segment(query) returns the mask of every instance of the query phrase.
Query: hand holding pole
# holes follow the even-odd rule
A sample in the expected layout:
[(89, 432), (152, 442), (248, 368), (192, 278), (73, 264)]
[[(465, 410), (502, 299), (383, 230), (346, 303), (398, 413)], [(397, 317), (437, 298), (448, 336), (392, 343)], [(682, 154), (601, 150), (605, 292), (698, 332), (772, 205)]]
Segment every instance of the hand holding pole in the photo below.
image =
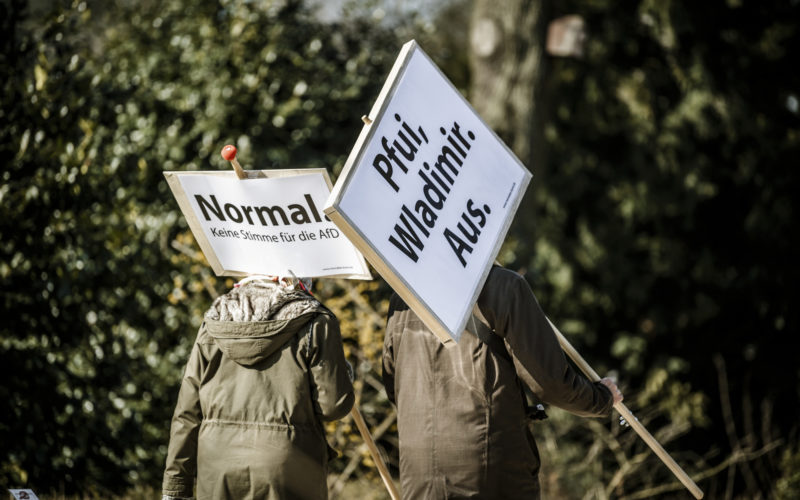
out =
[[(698, 500), (703, 498), (703, 492), (696, 484), (665, 450), (661, 445), (638, 420), (628, 408), (620, 401), (613, 405), (623, 418), (647, 444), (680, 481), (692, 494)], [(548, 321), (557, 337), (562, 348), (572, 360), (591, 381), (600, 381), (600, 377), (594, 370), (582, 357), (549, 319)]]

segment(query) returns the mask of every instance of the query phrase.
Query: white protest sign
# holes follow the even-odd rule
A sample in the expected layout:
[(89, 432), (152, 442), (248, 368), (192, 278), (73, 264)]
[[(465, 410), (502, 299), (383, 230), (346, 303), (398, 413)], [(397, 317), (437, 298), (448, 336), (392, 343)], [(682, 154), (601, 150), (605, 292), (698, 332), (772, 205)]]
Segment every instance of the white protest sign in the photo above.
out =
[(38, 500), (37, 495), (30, 489), (9, 489), (9, 491), (16, 500)]
[(323, 210), (343, 231), (406, 302), (444, 343), (458, 341), (531, 177), (530, 173), (479, 116), (414, 41), (405, 44), (369, 116), (372, 122), (364, 127)]
[(330, 192), (330, 182), (325, 169), (305, 169), (301, 170), (273, 170), (247, 171), (251, 178), (239, 179), (231, 172), (166, 172), (164, 173), (195, 238), (216, 274), (236, 276), (258, 274), (289, 276), (290, 272), (299, 277), (341, 277), (357, 279), (372, 279), (362, 255), (331, 221), (320, 211)]

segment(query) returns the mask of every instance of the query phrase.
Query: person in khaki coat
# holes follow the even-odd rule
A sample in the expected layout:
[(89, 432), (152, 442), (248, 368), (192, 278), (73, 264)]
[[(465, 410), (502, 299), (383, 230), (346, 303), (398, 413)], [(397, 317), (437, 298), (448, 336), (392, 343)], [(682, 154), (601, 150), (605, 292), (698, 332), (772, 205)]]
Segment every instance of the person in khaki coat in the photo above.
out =
[(331, 452), (326, 440), (322, 421), (342, 418), (351, 410), (354, 400), (353, 388), (342, 346), (338, 322), (332, 313), (305, 291), (266, 280), (255, 280), (235, 288), (217, 299), (206, 314), (185, 370), (172, 422), (162, 493), (164, 499), (193, 497), (195, 478), (197, 499), (327, 499), (327, 462)]
[(388, 397), (397, 406), (401, 490), (403, 499), (539, 499), (539, 456), (528, 422), (523, 383), (544, 401), (582, 416), (608, 416), (613, 402), (623, 398), (610, 378), (593, 384), (571, 368), (547, 320), (526, 281), (514, 272), (495, 266), (491, 270), (467, 327), (456, 346), (446, 348), (396, 294), (391, 300), (383, 353), (383, 378)]

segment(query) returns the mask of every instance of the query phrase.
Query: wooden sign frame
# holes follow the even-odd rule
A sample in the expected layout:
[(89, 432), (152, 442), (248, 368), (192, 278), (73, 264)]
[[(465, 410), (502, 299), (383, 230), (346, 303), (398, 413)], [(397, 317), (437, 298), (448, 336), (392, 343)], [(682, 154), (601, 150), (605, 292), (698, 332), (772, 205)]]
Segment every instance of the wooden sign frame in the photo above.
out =
[[(195, 239), (213, 270), (217, 276), (224, 276), (242, 277), (250, 274), (246, 272), (224, 269), (205, 233), (179, 180), (179, 176), (191, 176), (195, 175), (212, 176), (239, 180), (235, 172), (231, 171), (165, 171), (164, 175), (185, 218)], [(327, 170), (323, 168), (304, 168), (297, 169), (245, 170), (248, 179), (271, 178), (279, 178), (321, 173), (329, 190), (333, 187)], [(372, 276), (362, 254), (360, 260), (361, 272), (323, 276), (319, 278), (335, 278), (371, 280)]]
[[(465, 327), (478, 296), (500, 249), (532, 175), (507, 146), (483, 121), (467, 101), (441, 71), (419, 47), (413, 40), (404, 45), (381, 91), (368, 116), (363, 117), (364, 125), (327, 202), (323, 211), (344, 233), (362, 253), (371, 264), (444, 345), (453, 346)], [(362, 163), (367, 147), (371, 143), (378, 128), (397, 89), (411, 59), (417, 53), (423, 55), (437, 71), (441, 77), (508, 154), (524, 172), (515, 196), (507, 202), (512, 204), (494, 241), (490, 256), (481, 267), (478, 285), (472, 293), (469, 305), (465, 309), (456, 331), (450, 331), (434, 309), (429, 306), (402, 275), (367, 237), (341, 208), (341, 203), (350, 185), (358, 165)]]

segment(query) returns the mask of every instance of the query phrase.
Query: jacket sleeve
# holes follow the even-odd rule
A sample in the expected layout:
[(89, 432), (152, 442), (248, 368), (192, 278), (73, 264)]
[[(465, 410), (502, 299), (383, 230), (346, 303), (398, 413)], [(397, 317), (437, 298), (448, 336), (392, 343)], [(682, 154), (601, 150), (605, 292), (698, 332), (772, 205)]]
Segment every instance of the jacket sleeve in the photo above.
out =
[(310, 371), (312, 394), (316, 412), (324, 420), (333, 420), (342, 418), (351, 410), (354, 403), (354, 390), (349, 376), (343, 349), (338, 319), (327, 314), (319, 314), (312, 321), (310, 329), (307, 349)]
[(397, 295), (393, 295), (390, 301), (387, 323), (384, 338), (384, 345), (382, 355), (382, 378), (384, 387), (389, 401), (396, 405), (395, 386), (395, 331), (398, 327), (398, 317), (397, 304), (401, 301)]
[(548, 321), (533, 293), (524, 278), (509, 270), (498, 268), (493, 270), (487, 285), (479, 298), (479, 307), (497, 334), (503, 338), (511, 355), (517, 374), (542, 400), (581, 416), (603, 416), (610, 413), (613, 401), (610, 391), (600, 383), (593, 383), (574, 370), (568, 362)]
[(198, 432), (202, 419), (202, 415), (199, 399), (199, 388), (202, 371), (205, 364), (199, 341), (204, 331), (202, 326), (197, 340), (194, 345), (188, 362), (185, 369), (175, 410), (172, 418), (169, 443), (165, 469), (162, 486), (162, 494), (175, 497), (192, 497), (196, 472)]

